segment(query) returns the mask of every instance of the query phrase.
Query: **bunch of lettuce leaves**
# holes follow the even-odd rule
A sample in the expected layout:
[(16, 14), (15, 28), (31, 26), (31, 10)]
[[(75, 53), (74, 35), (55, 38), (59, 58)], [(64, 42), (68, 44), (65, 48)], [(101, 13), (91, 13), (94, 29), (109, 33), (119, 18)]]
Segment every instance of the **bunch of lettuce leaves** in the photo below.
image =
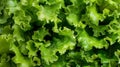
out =
[(0, 0), (0, 67), (119, 67), (120, 65), (120, 0)]

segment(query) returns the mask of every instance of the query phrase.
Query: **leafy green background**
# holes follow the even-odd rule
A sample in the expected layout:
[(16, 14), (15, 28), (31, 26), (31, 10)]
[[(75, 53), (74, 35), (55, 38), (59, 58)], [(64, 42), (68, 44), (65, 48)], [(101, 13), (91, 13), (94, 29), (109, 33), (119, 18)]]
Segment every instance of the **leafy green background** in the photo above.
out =
[(120, 65), (120, 0), (0, 0), (0, 67), (119, 67)]

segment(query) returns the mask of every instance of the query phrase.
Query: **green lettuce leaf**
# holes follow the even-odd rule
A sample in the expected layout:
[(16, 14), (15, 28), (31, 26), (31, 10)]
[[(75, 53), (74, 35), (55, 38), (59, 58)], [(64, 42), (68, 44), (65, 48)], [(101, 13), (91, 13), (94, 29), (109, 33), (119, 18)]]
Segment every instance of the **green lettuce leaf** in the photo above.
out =
[(78, 34), (77, 37), (79, 45), (82, 46), (82, 47), (85, 51), (90, 50), (94, 47), (100, 49), (104, 47), (107, 49), (108, 47), (108, 45), (106, 41), (102, 39), (103, 40), (98, 40), (97, 38), (89, 36), (84, 29), (79, 28), (77, 29), (76, 30)]

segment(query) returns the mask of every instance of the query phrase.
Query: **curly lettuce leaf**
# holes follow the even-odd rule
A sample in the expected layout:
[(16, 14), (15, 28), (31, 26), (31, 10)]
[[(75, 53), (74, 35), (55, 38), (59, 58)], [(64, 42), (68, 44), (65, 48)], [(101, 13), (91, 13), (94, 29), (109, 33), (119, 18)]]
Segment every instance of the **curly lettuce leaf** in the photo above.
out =
[(15, 55), (12, 59), (17, 65), (19, 67), (31, 67), (32, 65), (30, 59), (23, 56), (18, 48), (15, 44), (11, 43), (11, 49), (14, 53), (15, 51)]
[[(42, 21), (45, 21), (50, 22), (48, 21), (54, 22), (52, 21), (56, 22), (60, 20), (57, 18), (57, 14), (59, 13), (59, 9), (61, 8), (61, 4), (53, 4), (55, 5), (47, 6), (48, 5), (44, 6), (40, 5), (40, 9), (37, 13), (38, 19)], [(51, 10), (51, 8), (52, 8), (52, 9)], [(49, 10), (49, 11), (48, 12), (48, 10)]]
[(108, 45), (106, 41), (101, 39), (102, 40), (98, 40), (97, 38), (89, 36), (84, 29), (79, 28), (77, 29), (76, 30), (78, 34), (77, 37), (79, 45), (86, 51), (90, 50), (94, 47), (100, 49), (104, 47), (107, 49), (108, 47)]
[(34, 35), (32, 37), (33, 41), (34, 40), (44, 41), (44, 37), (47, 35), (49, 35), (48, 29), (47, 31), (45, 28), (42, 28), (36, 31), (34, 31)]
[(31, 29), (30, 20), (31, 22), (31, 17), (24, 14), (26, 13), (22, 10), (18, 10), (20, 11), (16, 11), (14, 17), (13, 18), (15, 22), (15, 24), (19, 25), (22, 30), (26, 31)]
[(42, 59), (43, 58), (48, 65), (50, 61), (51, 64), (52, 63), (58, 60), (58, 55), (57, 57), (56, 53), (59, 52), (61, 56), (62, 55), (68, 50), (70, 50), (74, 49), (75, 44), (76, 40), (75, 42), (75, 37), (70, 35), (73, 35), (73, 32), (69, 29), (65, 28), (59, 32), (60, 36), (62, 36), (62, 38), (61, 39), (55, 38), (53, 38), (53, 42), (48, 46), (42, 45), (40, 47)]
[[(0, 54), (8, 53), (10, 48), (10, 42), (12, 37), (10, 36), (12, 35), (0, 35)], [(4, 44), (4, 48), (3, 46)]]

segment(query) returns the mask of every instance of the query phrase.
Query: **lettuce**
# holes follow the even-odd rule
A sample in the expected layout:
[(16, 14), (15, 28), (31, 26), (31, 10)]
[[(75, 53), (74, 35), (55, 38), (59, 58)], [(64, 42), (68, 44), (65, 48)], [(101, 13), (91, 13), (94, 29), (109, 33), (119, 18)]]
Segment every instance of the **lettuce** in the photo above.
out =
[(53, 0), (1, 0), (0, 3), (0, 67), (119, 67), (120, 61), (120, 5), (119, 7), (120, 1), (118, 0)]

